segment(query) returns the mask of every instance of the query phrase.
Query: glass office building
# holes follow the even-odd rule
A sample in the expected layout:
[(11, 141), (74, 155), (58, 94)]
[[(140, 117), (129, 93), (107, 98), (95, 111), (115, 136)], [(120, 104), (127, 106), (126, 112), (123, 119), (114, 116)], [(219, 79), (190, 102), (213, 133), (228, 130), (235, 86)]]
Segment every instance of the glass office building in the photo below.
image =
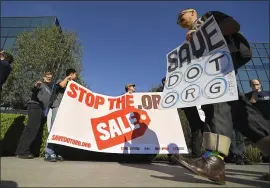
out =
[(239, 88), (241, 92), (246, 93), (251, 91), (249, 80), (253, 79), (257, 79), (261, 80), (262, 84), (263, 90), (269, 90), (270, 81), (269, 67), (270, 69), (269, 59), (270, 55), (269, 48), (269, 43), (262, 43), (250, 42), (250, 43), (252, 50), (252, 54), (253, 56), (252, 60), (242, 67), (240, 69), (238, 72), (237, 80)]
[(14, 45), (16, 38), (20, 33), (33, 30), (39, 27), (46, 27), (55, 25), (60, 26), (59, 23), (58, 19), (55, 17), (50, 16), (47, 16), (43, 17), (1, 17), (1, 49), (7, 50), (8, 49), (12, 49)]

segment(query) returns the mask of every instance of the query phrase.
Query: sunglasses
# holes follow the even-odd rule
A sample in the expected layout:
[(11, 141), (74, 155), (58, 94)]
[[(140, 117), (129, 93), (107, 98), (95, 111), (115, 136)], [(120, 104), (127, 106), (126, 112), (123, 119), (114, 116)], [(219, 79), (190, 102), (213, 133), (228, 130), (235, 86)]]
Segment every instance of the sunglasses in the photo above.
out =
[(194, 12), (192, 11), (184, 11), (186, 12), (181, 12), (178, 17), (177, 22), (178, 26), (179, 25), (185, 20), (181, 17), (185, 14), (190, 12)]

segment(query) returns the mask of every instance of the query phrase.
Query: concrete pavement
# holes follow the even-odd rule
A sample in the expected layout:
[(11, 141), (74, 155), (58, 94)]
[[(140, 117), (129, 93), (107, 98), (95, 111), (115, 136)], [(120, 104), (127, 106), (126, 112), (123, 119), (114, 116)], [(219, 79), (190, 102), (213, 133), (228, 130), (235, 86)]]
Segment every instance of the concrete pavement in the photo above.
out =
[(264, 187), (270, 187), (269, 182), (259, 180), (260, 176), (269, 171), (269, 164), (251, 165), (238, 166), (234, 165), (227, 165), (227, 170), (226, 174), (227, 178), (227, 185), (221, 186), (214, 184), (208, 180), (192, 174), (188, 171), (179, 166), (175, 166), (164, 164), (152, 163), (154, 164), (121, 164), (114, 162), (98, 162), (76, 161), (69, 161), (52, 163), (44, 161), (40, 158), (29, 160), (20, 159), (12, 157), (1, 158), (1, 187)]

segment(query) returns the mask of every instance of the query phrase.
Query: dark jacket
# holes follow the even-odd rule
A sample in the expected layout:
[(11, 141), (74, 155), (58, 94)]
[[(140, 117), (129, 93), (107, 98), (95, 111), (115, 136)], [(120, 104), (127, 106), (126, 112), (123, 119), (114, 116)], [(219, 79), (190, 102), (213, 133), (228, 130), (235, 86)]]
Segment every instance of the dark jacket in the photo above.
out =
[(40, 104), (43, 109), (46, 109), (49, 105), (50, 99), (52, 92), (51, 86), (47, 84), (43, 83), (42, 83), (40, 87), (40, 88), (33, 87), (31, 90), (31, 97), (28, 103), (33, 103)]
[[(238, 32), (228, 36), (224, 36), (225, 41), (226, 40), (233, 62), (235, 69), (235, 73), (237, 73), (237, 69), (241, 67), (242, 65), (246, 63), (245, 59), (249, 59), (248, 60), (252, 57), (252, 54), (250, 50), (250, 46), (248, 41), (247, 41), (243, 35)], [(217, 11), (209, 11), (202, 16), (201, 20), (204, 21), (210, 17), (213, 16), (215, 19), (218, 25), (226, 19), (231, 18), (233, 18), (221, 12)], [(242, 53), (239, 51), (240, 46), (241, 48), (241, 49), (244, 54), (240, 54)]]
[(1, 60), (0, 65), (0, 90), (1, 90), (3, 85), (6, 81), (11, 71), (11, 66), (9, 62), (7, 61), (5, 61)]
[[(260, 91), (262, 92), (258, 92), (258, 99), (256, 103), (253, 103), (253, 104), (261, 113), (266, 120), (270, 120), (270, 111), (269, 113), (270, 105), (270, 91)], [(253, 92), (248, 92), (250, 93), (246, 93), (245, 96), (250, 100), (252, 96)]]
[(164, 86), (162, 84), (157, 90), (157, 92), (163, 92), (164, 88)]

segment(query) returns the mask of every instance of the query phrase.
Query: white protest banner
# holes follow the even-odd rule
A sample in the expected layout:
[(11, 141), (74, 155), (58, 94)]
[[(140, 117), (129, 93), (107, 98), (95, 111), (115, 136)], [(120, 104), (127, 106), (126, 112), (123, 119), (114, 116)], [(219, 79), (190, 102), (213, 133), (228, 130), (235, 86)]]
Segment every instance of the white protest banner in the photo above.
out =
[(238, 98), (237, 84), (232, 59), (226, 42), (214, 17), (210, 17), (193, 35), (191, 40), (185, 42), (174, 50), (167, 54), (167, 70), (166, 81), (159, 108), (161, 109), (190, 107), (193, 106), (237, 100)]
[(136, 93), (132, 95), (127, 94), (117, 97), (104, 96), (93, 92), (75, 82), (69, 82), (60, 106), (54, 123), (52, 129), (48, 138), (48, 142), (86, 150), (101, 152), (116, 153), (143, 154), (154, 154), (159, 153), (163, 154), (174, 153), (188, 153), (188, 152), (178, 113), (176, 109), (158, 110), (158, 106), (160, 99), (159, 93)]

